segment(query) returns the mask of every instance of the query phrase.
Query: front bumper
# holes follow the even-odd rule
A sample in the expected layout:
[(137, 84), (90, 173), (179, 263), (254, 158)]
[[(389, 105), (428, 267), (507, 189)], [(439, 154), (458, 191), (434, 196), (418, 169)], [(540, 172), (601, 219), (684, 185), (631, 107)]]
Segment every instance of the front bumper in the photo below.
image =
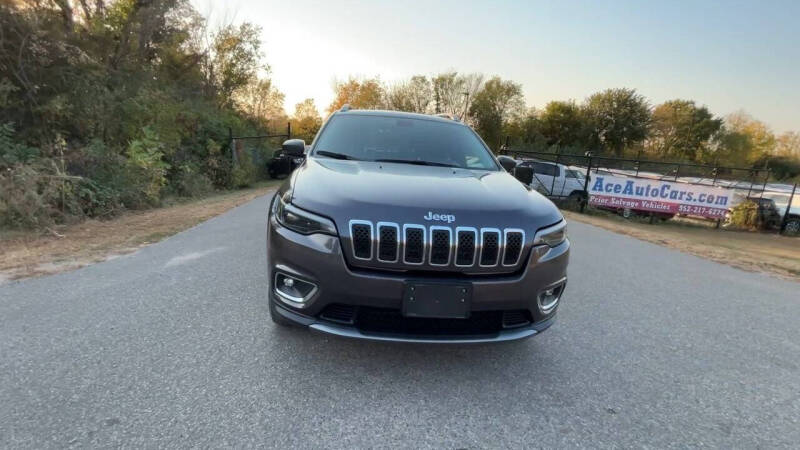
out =
[[(285, 228), (270, 217), (267, 232), (268, 278), (270, 282), (269, 300), (274, 303), (274, 311), (288, 320), (316, 331), (347, 337), (382, 341), (456, 343), (497, 342), (531, 337), (551, 326), (555, 319), (556, 309), (546, 315), (541, 312), (537, 302), (537, 295), (552, 285), (565, 282), (570, 245), (568, 241), (554, 248), (536, 247), (529, 253), (528, 262), (519, 273), (494, 276), (464, 276), (442, 273), (410, 273), (352, 269), (347, 264), (337, 237), (319, 234), (303, 235)], [(401, 311), (403, 294), (407, 281), (451, 281), (460, 283), (469, 282), (472, 287), (471, 311), (473, 316), (502, 317), (496, 330), (482, 327), (474, 333), (460, 327), (456, 333), (449, 333), (447, 327), (434, 333), (385, 330), (363, 325), (357, 318), (351, 324), (328, 320), (323, 313), (330, 305), (341, 305), (390, 314)], [(304, 305), (289, 304), (279, 299), (272, 286), (276, 272), (313, 282), (318, 288)], [(529, 321), (512, 328), (505, 327), (503, 312), (523, 312)]]

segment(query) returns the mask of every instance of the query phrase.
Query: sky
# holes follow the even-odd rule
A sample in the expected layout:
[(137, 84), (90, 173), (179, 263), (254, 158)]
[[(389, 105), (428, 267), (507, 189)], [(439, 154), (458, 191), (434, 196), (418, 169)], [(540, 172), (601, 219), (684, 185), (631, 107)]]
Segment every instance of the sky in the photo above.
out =
[(522, 83), (527, 106), (542, 108), (548, 101), (573, 99), (579, 102), (596, 91), (620, 87), (635, 88), (654, 105), (675, 98), (694, 100), (721, 117), (742, 109), (779, 132), (800, 129), (800, 1), (601, 1), (422, 1), (412, 0), (332, 1), (289, 0), (283, 1), (191, 0), (199, 12), (210, 18), (211, 26), (246, 21), (261, 25), (265, 57), (274, 84), (284, 93), (287, 112), (292, 114), (295, 104), (310, 96), (323, 114), (333, 97), (332, 82), (350, 76), (375, 77), (390, 83), (417, 74), (430, 75), (444, 71), (477, 72)]

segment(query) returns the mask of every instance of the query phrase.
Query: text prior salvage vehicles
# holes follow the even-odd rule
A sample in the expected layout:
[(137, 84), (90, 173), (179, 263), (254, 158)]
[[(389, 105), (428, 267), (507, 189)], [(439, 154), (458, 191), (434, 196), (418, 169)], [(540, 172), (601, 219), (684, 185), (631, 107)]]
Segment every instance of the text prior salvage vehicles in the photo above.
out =
[[(385, 111), (355, 111), (345, 107), (328, 118), (309, 149), (304, 163), (283, 183), (270, 205), (267, 233), (269, 303), (272, 320), (281, 325), (302, 325), (318, 331), (349, 337), (410, 342), (474, 342), (514, 340), (531, 336), (551, 326), (565, 287), (569, 249), (564, 218), (553, 203), (515, 178), (531, 180), (531, 168), (515, 167), (515, 161), (506, 157), (496, 158), (471, 128), (452, 118)], [(306, 145), (300, 140), (289, 140), (282, 146), (285, 154), (304, 155)]]

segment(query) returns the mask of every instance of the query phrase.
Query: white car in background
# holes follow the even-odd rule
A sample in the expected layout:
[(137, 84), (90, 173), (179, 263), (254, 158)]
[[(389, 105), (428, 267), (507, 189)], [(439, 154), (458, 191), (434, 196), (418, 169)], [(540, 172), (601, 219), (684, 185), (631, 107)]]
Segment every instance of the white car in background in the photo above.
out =
[(518, 165), (525, 167), (531, 167), (534, 173), (531, 187), (547, 197), (564, 199), (577, 204), (586, 200), (585, 185), (585, 172), (580, 169), (567, 166), (563, 164), (539, 160), (521, 160)]

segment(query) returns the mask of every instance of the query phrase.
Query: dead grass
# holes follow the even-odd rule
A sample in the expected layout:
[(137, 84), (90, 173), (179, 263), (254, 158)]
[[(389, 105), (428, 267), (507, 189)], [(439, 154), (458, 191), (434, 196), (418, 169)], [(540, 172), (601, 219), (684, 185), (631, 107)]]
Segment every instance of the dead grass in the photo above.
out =
[(618, 233), (628, 235), (642, 240), (678, 250), (748, 271), (773, 274), (785, 279), (800, 281), (800, 238), (783, 236), (772, 233), (761, 233), (741, 231), (718, 230), (704, 226), (692, 225), (675, 221), (653, 224), (632, 220), (626, 220), (618, 216), (610, 215), (589, 215), (563, 211), (567, 219), (590, 224)]
[(135, 251), (143, 246), (159, 241), (275, 189), (279, 182), (269, 181), (250, 189), (223, 193), (200, 199), (182, 202), (152, 210), (127, 212), (111, 220), (88, 220), (78, 224), (60, 227), (45, 234), (33, 232), (7, 231), (0, 234), (0, 245), (2, 252), (0, 259), (0, 283), (5, 281), (66, 271)]

